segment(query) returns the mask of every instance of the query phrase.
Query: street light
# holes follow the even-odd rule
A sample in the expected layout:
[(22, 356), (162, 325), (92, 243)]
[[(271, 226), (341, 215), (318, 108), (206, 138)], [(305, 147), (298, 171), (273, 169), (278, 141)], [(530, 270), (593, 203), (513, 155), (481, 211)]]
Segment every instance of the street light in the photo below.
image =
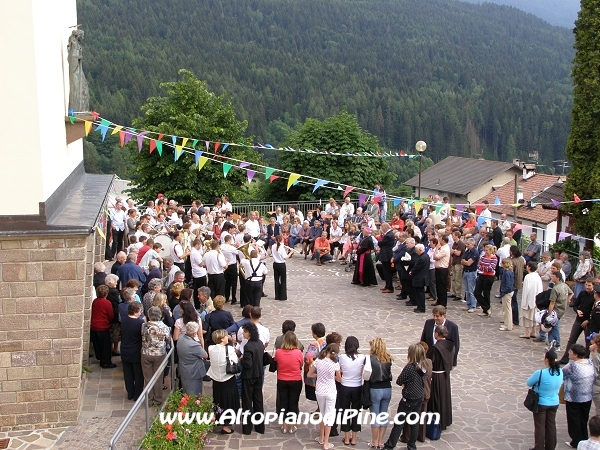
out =
[(422, 155), (424, 151), (425, 151), (427, 146), (425, 142), (423, 141), (418, 141), (415, 146), (416, 149), (419, 154), (420, 158), (419, 159), (419, 168), (418, 189), (418, 197), (420, 200), (421, 196), (421, 182), (422, 160)]

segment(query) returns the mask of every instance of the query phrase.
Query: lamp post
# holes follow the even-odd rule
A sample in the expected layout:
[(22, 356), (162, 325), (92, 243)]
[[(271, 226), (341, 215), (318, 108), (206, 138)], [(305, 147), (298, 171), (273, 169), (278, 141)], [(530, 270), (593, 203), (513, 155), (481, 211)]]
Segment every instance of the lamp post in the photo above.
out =
[(427, 146), (425, 142), (423, 141), (418, 141), (415, 146), (416, 149), (419, 154), (419, 168), (418, 189), (418, 197), (420, 200), (421, 196), (421, 182), (422, 160), (422, 155), (424, 151), (425, 151)]

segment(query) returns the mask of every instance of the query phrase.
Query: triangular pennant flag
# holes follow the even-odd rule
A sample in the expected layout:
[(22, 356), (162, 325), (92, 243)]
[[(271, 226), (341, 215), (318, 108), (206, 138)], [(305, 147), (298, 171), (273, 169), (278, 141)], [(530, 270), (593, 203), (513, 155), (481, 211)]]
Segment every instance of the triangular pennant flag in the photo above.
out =
[(252, 170), (247, 170), (247, 174), (248, 182), (249, 183), (251, 182), (256, 173), (256, 171)]
[(494, 205), (501, 205), (501, 202), (499, 196), (496, 196), (494, 201)]
[(206, 150), (207, 152), (209, 151), (209, 147), (210, 143), (209, 141), (205, 141)]
[(175, 135), (171, 136), (173, 146), (177, 145), (176, 144), (177, 138), (177, 136), (173, 136)]
[(90, 114), (93, 116), (94, 120), (98, 120), (99, 116), (99, 113), (95, 111), (91, 111)]
[(141, 152), (142, 146), (143, 144), (144, 136), (148, 134), (150, 132), (146, 131), (142, 131), (144, 132), (140, 132), (137, 136), (138, 150), (138, 152)]
[(476, 207), (476, 211), (475, 211), (477, 216), (479, 216), (483, 210), (484, 209), (484, 205), (482, 204), (477, 204)]
[[(275, 169), (271, 168), (266, 168), (265, 171), (265, 180), (268, 179), (270, 179), (271, 175), (275, 172)], [(271, 183), (274, 180), (270, 180)]]
[(410, 199), (409, 200), (408, 198), (407, 203), (410, 207), (414, 202), (414, 200)]
[(415, 212), (418, 214), (419, 211), (421, 210), (422, 202), (418, 201), (414, 201), (415, 208)]
[(578, 197), (576, 193), (573, 194), (574, 202), (576, 204), (581, 202), (581, 201), (579, 197)]
[(441, 211), (442, 205), (440, 204), (436, 204), (435, 212), (438, 213)]
[(135, 130), (131, 129), (126, 129), (125, 134), (124, 143), (126, 144), (131, 140), (133, 136), (133, 132), (131, 132)]
[(73, 109), (69, 109), (68, 111), (68, 115), (70, 116), (74, 116), (75, 112), (75, 110)]
[(382, 199), (384, 197), (380, 196), (378, 196), (374, 197), (374, 199), (375, 203), (379, 203)]
[(301, 176), (301, 175), (293, 173), (291, 173), (288, 179), (287, 188), (287, 190), (289, 190), (293, 183), (298, 180)]
[(112, 135), (116, 134), (117, 133), (123, 129), (123, 126), (119, 125), (116, 125), (111, 134)]
[(180, 157), (183, 152), (183, 148), (182, 145), (176, 145), (175, 147), (174, 158), (175, 163)]
[(224, 177), (227, 177), (228, 172), (231, 170), (232, 166), (232, 164), (224, 163), (222, 165)]
[(359, 197), (359, 206), (360, 206), (364, 203), (368, 196), (367, 194), (360, 194)]
[(281, 177), (276, 175), (271, 175), (269, 178), (270, 183), (271, 183), (275, 180)]
[(194, 139), (192, 143), (192, 148), (196, 149), (195, 148), (196, 144), (197, 146), (198, 140), (196, 139)]
[(195, 153), (195, 166), (198, 166), (199, 161), (201, 156), (202, 156), (203, 152), (196, 150)]
[(149, 153), (151, 154), (156, 147), (156, 141), (155, 139), (151, 139), (149, 145)]
[(343, 197), (344, 198), (353, 190), (356, 188), (352, 186), (347, 186), (344, 192)]
[(465, 205), (461, 204), (457, 204), (456, 207), (456, 209), (458, 212), (462, 212)]
[(86, 136), (89, 135), (90, 132), (92, 127), (92, 122), (89, 121), (85, 121), (84, 125), (85, 127), (85, 132)]
[(106, 237), (102, 229), (99, 225), (100, 224), (96, 224), (96, 228), (98, 232), (102, 238), (102, 239), (106, 240)]
[(123, 147), (125, 143), (124, 141), (125, 137), (125, 131), (121, 131), (123, 130), (119, 131), (120, 146)]
[(513, 229), (513, 230), (515, 233), (520, 230), (524, 228), (524, 226), (522, 224), (516, 223)]
[(484, 224), (486, 223), (486, 217), (484, 216), (480, 216), (482, 217), (478, 217), (477, 221), (478, 227), (479, 228)]
[(319, 179), (316, 183), (314, 187), (312, 192), (314, 193), (318, 188), (329, 183), (329, 181), (321, 180)]
[(189, 139), (187, 138), (183, 138), (181, 146), (185, 148), (187, 143)]
[(159, 140), (155, 142), (157, 143), (156, 144), (157, 150), (159, 154), (159, 156), (162, 156), (163, 146), (163, 142)]
[(393, 203), (394, 207), (396, 207), (400, 204), (401, 200), (399, 199), (394, 199)]
[(162, 140), (163, 136), (164, 138), (164, 133), (163, 135), (162, 133), (158, 135), (158, 139), (159, 141)]
[(97, 126), (96, 131), (100, 130), (102, 138), (102, 141), (104, 141), (108, 130), (108, 128), (111, 124), (111, 122), (105, 119), (101, 119), (100, 124)]
[(244, 168), (250, 166), (250, 163), (246, 162), (241, 162), (243, 163), (240, 163), (238, 167), (241, 169), (242, 168)]
[(214, 152), (217, 153), (217, 151), (220, 145), (220, 142), (216, 142), (215, 145), (215, 147)]
[(572, 236), (572, 234), (565, 232), (560, 232), (559, 234), (558, 241), (561, 241), (567, 238), (568, 237)]
[(225, 152), (225, 151), (229, 145), (228, 142), (226, 145), (225, 143), (221, 151), (222, 153)]
[(198, 170), (201, 170), (204, 166), (208, 160), (208, 158), (203, 156), (200, 156), (198, 166)]
[(551, 199), (552, 203), (554, 207), (557, 207), (562, 203), (554, 199)]
[(77, 119), (76, 116), (69, 116), (69, 120), (71, 124), (74, 124), (75, 123)]

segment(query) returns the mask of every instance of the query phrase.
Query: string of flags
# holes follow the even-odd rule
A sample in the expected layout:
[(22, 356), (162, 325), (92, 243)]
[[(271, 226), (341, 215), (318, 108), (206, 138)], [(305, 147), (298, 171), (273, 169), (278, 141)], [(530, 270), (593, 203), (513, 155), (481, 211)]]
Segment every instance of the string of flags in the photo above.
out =
[[(245, 169), (249, 184), (257, 173), (263, 174), (270, 183), (287, 175), (287, 190), (298, 184), (313, 186), (313, 193), (321, 187), (343, 191), (342, 199), (353, 191), (364, 191), (357, 196), (360, 205), (372, 196), (366, 192), (372, 192), (371, 190), (273, 168), (256, 163), (243, 161), (223, 155), (227, 148), (235, 146), (253, 149), (268, 149), (334, 156), (374, 157), (395, 156), (415, 157), (418, 155), (408, 155), (401, 151), (380, 153), (370, 152), (340, 153), (315, 150), (286, 148), (276, 148), (268, 144), (249, 145), (241, 143), (225, 143), (164, 134), (122, 126), (100, 117), (98, 113), (92, 112), (93, 121), (79, 118), (72, 109), (69, 113), (70, 124), (83, 120), (86, 136), (90, 134), (93, 128), (101, 134), (103, 142), (111, 129), (111, 136), (118, 134), (121, 147), (127, 144), (135, 137), (139, 153), (141, 152), (145, 141), (148, 142), (149, 153), (156, 151), (162, 158), (165, 148), (173, 149), (174, 162), (178, 161), (183, 153), (194, 154), (195, 166), (200, 170), (210, 161), (222, 164), (223, 176), (227, 177), (231, 169)], [(572, 201), (558, 201), (551, 198), (551, 203), (538, 203), (528, 202), (528, 206), (534, 207), (540, 205), (557, 207), (562, 204), (600, 201), (600, 199), (581, 200), (575, 193)], [(403, 200), (417, 211), (424, 205), (432, 204), (409, 198), (395, 197), (386, 194), (396, 208)], [(475, 213), (478, 218), (484, 206), (484, 204), (455, 204), (452, 208), (461, 213), (466, 207), (475, 206)], [(497, 206), (506, 206), (497, 195), (493, 204)], [(444, 204), (436, 203), (436, 212), (440, 211)], [(562, 239), (575, 235), (567, 233), (561, 233)], [(510, 207), (521, 207), (522, 203), (513, 203)], [(529, 228), (529, 226), (518, 224), (516, 226)], [(203, 144), (202, 151), (196, 147)], [(376, 201), (381, 200), (375, 196)]]

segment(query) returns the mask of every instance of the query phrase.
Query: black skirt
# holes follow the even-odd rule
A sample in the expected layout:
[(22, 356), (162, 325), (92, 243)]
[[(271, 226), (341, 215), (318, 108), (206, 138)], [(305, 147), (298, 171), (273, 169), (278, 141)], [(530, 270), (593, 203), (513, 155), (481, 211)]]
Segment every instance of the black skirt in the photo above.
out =
[[(213, 380), (213, 399), (215, 404), (223, 411), (230, 409), (234, 410), (236, 414), (240, 406), (240, 401), (236, 381), (236, 377), (232, 376), (228, 381), (220, 382)], [(222, 424), (225, 425), (234, 425), (235, 419), (233, 419), (230, 424)], [(217, 414), (217, 418), (219, 418), (221, 414)]]

